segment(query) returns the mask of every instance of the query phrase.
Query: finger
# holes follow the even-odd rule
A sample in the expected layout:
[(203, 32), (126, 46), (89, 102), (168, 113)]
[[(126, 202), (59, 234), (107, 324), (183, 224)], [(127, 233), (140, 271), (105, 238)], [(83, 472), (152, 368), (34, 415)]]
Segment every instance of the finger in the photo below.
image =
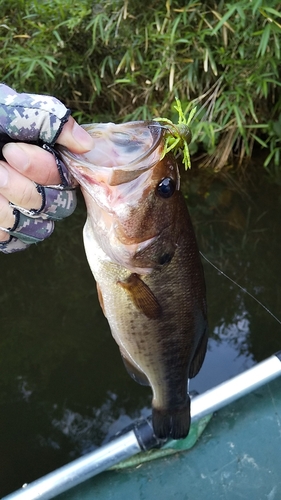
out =
[(1, 230), (0, 231), (0, 242), (4, 242), (8, 240), (9, 239), (9, 235), (8, 234)]
[(16, 205), (20, 206), (26, 209), (40, 209), (42, 202), (42, 197), (38, 192), (33, 182), (22, 175), (6, 163), (0, 160), (0, 194), (8, 200)]
[(60, 177), (55, 160), (54, 156), (38, 146), (32, 145), (25, 143), (8, 143), (3, 148), (2, 152), (9, 165), (28, 178), (39, 184), (45, 185), (60, 184)]
[[(53, 155), (38, 146), (32, 145), (25, 143), (8, 143), (2, 148), (2, 153), (7, 161), (10, 165), (29, 179), (31, 179), (42, 185), (57, 184), (61, 181)], [(65, 125), (59, 137), (57, 142), (65, 146), (74, 153), (82, 153), (88, 151), (94, 147), (94, 140), (83, 128), (78, 125), (71, 116)]]
[[(0, 226), (3, 227), (8, 228), (13, 227), (13, 226), (15, 222), (15, 218), (13, 214), (13, 210), (9, 203), (7, 199), (0, 195)], [(0, 230), (0, 241), (7, 241), (9, 238), (9, 234), (2, 230)]]
[(74, 119), (70, 116), (67, 123), (65, 124), (61, 133), (58, 138), (57, 143), (65, 146), (74, 153), (84, 153), (90, 150), (94, 147), (94, 140)]

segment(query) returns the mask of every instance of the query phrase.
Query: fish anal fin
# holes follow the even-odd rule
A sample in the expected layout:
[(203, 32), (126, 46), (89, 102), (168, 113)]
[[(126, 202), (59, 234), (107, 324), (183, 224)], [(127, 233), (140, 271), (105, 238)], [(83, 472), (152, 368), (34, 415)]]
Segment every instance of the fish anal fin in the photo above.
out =
[(136, 273), (132, 273), (127, 279), (122, 281), (118, 281), (118, 284), (125, 290), (129, 293), (134, 304), (142, 313), (150, 319), (156, 319), (160, 317), (162, 313), (162, 309), (157, 299), (153, 293), (150, 289), (142, 280)]
[(149, 386), (150, 384), (145, 374), (141, 371), (137, 369), (137, 367), (130, 362), (127, 357), (124, 356), (121, 351), (121, 354), (125, 367), (127, 371), (134, 381), (135, 381), (141, 385)]
[(208, 329), (206, 325), (205, 331), (197, 348), (194, 356), (191, 363), (189, 371), (189, 378), (193, 378), (197, 375), (201, 368), (206, 354), (208, 341)]
[(98, 298), (99, 302), (103, 312), (104, 316), (106, 317), (105, 311), (103, 298), (102, 293), (100, 287), (98, 283), (96, 283)]
[(180, 408), (172, 409), (163, 409), (153, 408), (152, 413), (152, 421), (154, 432), (157, 437), (161, 439), (165, 439), (169, 438), (176, 439), (180, 439), (184, 438), (188, 435), (190, 427), (190, 400), (188, 394), (186, 402)]

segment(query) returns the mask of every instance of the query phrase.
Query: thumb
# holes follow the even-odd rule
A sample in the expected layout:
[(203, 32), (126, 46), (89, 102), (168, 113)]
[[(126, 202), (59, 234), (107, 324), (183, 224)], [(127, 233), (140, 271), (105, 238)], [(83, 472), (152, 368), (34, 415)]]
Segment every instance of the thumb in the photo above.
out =
[(61, 133), (58, 138), (56, 142), (68, 148), (71, 152), (76, 153), (84, 153), (90, 150), (94, 147), (94, 140), (74, 119), (70, 116), (67, 122), (64, 126)]

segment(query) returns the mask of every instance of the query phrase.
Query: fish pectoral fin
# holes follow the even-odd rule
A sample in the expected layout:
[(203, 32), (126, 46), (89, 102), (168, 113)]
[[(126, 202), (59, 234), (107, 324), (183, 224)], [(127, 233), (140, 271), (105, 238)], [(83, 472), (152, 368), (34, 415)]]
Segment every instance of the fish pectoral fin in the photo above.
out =
[(196, 376), (200, 370), (204, 360), (207, 348), (208, 338), (208, 329), (206, 324), (205, 331), (197, 348), (191, 364), (190, 367), (189, 374), (189, 378), (192, 378)]
[(157, 299), (151, 290), (141, 279), (136, 273), (132, 273), (126, 280), (117, 282), (121, 287), (129, 293), (133, 302), (138, 309), (150, 319), (156, 319), (160, 317), (162, 313), (162, 309)]
[(137, 369), (137, 367), (130, 362), (127, 357), (124, 356), (121, 351), (121, 355), (126, 369), (129, 374), (133, 379), (133, 380), (142, 385), (149, 386), (150, 384), (145, 374), (141, 371)]
[(101, 292), (100, 287), (97, 282), (96, 284), (98, 296), (98, 299), (104, 315), (106, 317), (104, 306), (104, 304), (103, 297)]

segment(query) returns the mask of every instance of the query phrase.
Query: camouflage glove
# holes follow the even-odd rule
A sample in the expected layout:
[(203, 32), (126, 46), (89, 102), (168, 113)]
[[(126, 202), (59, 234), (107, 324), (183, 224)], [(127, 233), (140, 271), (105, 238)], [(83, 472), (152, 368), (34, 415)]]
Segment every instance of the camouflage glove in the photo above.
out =
[(54, 97), (23, 93), (19, 94), (4, 84), (0, 84), (0, 159), (3, 159), (2, 148), (5, 143), (14, 141), (29, 142), (39, 145), (54, 155), (61, 180), (60, 185), (50, 186), (35, 185), (42, 198), (42, 203), (39, 210), (34, 209), (28, 210), (10, 203), (15, 217), (15, 222), (12, 228), (2, 228), (10, 237), (4, 242), (0, 242), (0, 252), (10, 253), (24, 249), (33, 243), (41, 241), (50, 236), (54, 228), (54, 221), (61, 219), (72, 214), (76, 206), (76, 195), (74, 181), (63, 163), (59, 158), (52, 146), (56, 141), (71, 112), (58, 100)]

